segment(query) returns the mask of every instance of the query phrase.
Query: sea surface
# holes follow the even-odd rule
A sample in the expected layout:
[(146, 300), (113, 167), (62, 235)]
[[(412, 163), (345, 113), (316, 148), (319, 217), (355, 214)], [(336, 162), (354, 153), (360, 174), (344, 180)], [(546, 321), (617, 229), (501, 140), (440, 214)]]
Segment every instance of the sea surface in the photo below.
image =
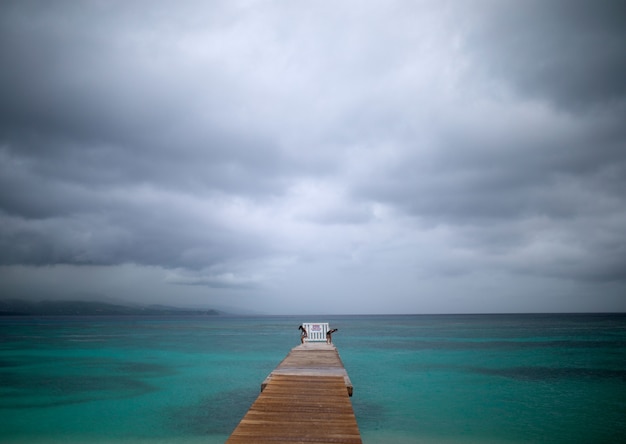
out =
[(261, 382), (299, 341), (298, 325), (303, 322), (328, 322), (339, 331), (332, 336), (354, 386), (352, 402), (364, 443), (552, 443), (626, 443), (626, 315), (505, 315), (237, 317), (220, 316), (155, 318), (141, 317), (0, 317), (0, 443), (130, 443), (212, 444), (224, 442), (259, 394)]

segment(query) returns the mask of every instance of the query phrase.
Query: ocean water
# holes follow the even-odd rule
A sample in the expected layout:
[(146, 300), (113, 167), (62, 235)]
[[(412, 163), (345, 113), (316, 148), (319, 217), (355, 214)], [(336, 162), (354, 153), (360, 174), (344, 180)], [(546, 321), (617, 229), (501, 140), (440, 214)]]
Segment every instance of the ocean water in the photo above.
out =
[(299, 341), (297, 326), (303, 321), (328, 322), (340, 330), (332, 336), (354, 386), (352, 402), (364, 443), (626, 443), (626, 315), (582, 315), (335, 316), (277, 317), (205, 317), (159, 318), (132, 317), (0, 318), (0, 443), (143, 443), (202, 444), (223, 443), (258, 396), (261, 382)]

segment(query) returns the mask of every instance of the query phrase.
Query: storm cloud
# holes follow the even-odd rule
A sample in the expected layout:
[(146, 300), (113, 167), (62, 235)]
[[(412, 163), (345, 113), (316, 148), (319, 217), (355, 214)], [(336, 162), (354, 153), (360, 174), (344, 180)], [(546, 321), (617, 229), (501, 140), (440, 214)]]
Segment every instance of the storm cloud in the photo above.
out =
[(3, 297), (67, 297), (80, 294), (177, 305), (224, 305), (270, 312), (373, 312), (618, 311), (626, 310), (626, 8), (621, 1), (555, 1), (499, 2), (481, 1), (303, 2), (2, 2), (0, 9), (0, 291)]

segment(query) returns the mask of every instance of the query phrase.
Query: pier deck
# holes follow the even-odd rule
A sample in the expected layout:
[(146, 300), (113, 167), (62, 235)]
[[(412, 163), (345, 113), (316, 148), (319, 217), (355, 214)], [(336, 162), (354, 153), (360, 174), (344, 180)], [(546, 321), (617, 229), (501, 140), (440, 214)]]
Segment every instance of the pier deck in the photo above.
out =
[(268, 376), (262, 384), (261, 390), (264, 390), (273, 377), (277, 375), (325, 376), (339, 376), (343, 378), (349, 396), (353, 395), (353, 386), (344, 367), (337, 350), (333, 344), (319, 343), (309, 342), (293, 348), (287, 356)]
[(306, 343), (294, 348), (262, 384), (262, 392), (227, 441), (226, 444), (253, 443), (333, 443), (356, 444), (362, 443), (356, 420), (349, 397), (352, 393), (352, 386), (337, 351), (333, 345), (313, 343)]

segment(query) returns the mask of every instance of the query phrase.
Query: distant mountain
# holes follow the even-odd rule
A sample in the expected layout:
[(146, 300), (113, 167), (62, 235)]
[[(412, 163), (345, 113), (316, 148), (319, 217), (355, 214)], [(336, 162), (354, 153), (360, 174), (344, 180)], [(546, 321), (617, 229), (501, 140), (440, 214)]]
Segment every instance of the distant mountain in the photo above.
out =
[(221, 314), (217, 310), (209, 309), (190, 309), (159, 305), (141, 306), (137, 305), (133, 306), (91, 301), (31, 301), (15, 299), (0, 300), (0, 316), (27, 316), (31, 315), (44, 316), (67, 316), (78, 315), (82, 316), (99, 315), (148, 315), (152, 316), (175, 315), (206, 315), (213, 316)]

